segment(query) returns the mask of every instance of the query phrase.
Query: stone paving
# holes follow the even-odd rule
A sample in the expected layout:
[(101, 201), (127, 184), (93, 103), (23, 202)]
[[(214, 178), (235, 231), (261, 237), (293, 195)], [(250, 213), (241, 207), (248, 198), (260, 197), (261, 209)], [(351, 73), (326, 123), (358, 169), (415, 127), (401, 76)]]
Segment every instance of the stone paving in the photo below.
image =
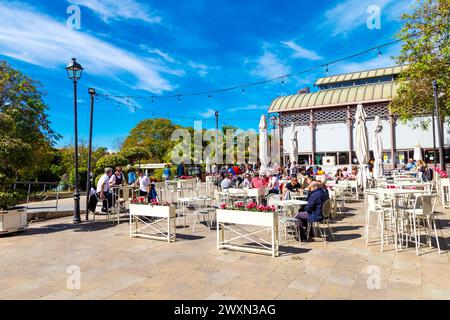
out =
[[(381, 253), (378, 243), (372, 242), (367, 248), (363, 239), (364, 216), (359, 203), (348, 204), (349, 211), (333, 225), (337, 240), (324, 243), (318, 238), (311, 242), (303, 242), (301, 248), (293, 239), (283, 240), (280, 257), (276, 258), (263, 255), (216, 249), (216, 233), (203, 226), (198, 226), (194, 234), (188, 229), (178, 229), (177, 242), (170, 244), (154, 240), (129, 238), (129, 224), (124, 220), (119, 226), (103, 221), (73, 226), (69, 217), (34, 223), (22, 234), (0, 238), (0, 299), (7, 299), (450, 299), (450, 264), (448, 251), (450, 235), (450, 212), (440, 213), (439, 219), (442, 254), (438, 255), (436, 248), (422, 247), (420, 256), (416, 256), (414, 248), (410, 247), (396, 253), (391, 244)], [(68, 289), (68, 280), (72, 279), (67, 270), (81, 270), (81, 289)], [(375, 278), (379, 273), (379, 287)]]

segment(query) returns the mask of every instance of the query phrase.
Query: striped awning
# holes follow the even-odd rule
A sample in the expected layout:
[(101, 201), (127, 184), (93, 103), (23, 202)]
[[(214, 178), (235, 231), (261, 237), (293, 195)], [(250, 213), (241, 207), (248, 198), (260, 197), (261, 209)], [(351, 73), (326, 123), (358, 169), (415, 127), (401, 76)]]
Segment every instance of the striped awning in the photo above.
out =
[(381, 83), (366, 85), (339, 88), (335, 89), (321, 90), (317, 92), (305, 94), (297, 94), (286, 96), (282, 96), (275, 99), (271, 104), (269, 108), (269, 113), (278, 112), (293, 111), (303, 109), (321, 108), (325, 107), (344, 106), (352, 105), (362, 103), (373, 103), (389, 101), (395, 96), (398, 85), (394, 82), (384, 82), (386, 83)]
[(373, 78), (383, 76), (387, 76), (399, 74), (401, 72), (408, 66), (406, 64), (402, 66), (396, 66), (376, 69), (357, 72), (343, 74), (320, 78), (315, 83), (316, 86), (336, 83), (341, 82), (353, 81), (356, 80)]

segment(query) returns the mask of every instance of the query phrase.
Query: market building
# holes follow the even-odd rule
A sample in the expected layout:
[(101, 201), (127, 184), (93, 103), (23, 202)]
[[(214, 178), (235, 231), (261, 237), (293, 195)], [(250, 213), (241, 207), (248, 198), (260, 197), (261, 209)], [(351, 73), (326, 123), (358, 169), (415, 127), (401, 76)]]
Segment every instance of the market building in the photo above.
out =
[[(332, 159), (335, 165), (347, 165), (357, 162), (355, 154), (355, 112), (358, 104), (362, 104), (367, 115), (366, 125), (368, 130), (370, 150), (375, 130), (373, 123), (376, 115), (380, 116), (383, 126), (383, 162), (387, 168), (404, 164), (413, 157), (414, 147), (418, 144), (422, 147), (422, 158), (428, 163), (434, 163), (432, 126), (425, 130), (412, 123), (402, 123), (394, 114), (390, 113), (388, 106), (396, 94), (398, 84), (396, 80), (405, 66), (395, 66), (384, 68), (330, 76), (318, 79), (314, 85), (320, 90), (313, 92), (304, 90), (292, 95), (278, 97), (271, 104), (269, 108), (269, 114), (278, 114), (283, 148), (282, 153), (285, 162), (289, 155), (291, 146), (290, 139), (292, 123), (299, 133), (298, 138), (299, 163), (319, 164), (323, 166), (323, 159)], [(444, 124), (444, 155), (447, 163), (450, 159), (449, 145), (450, 139), (450, 132), (448, 126)], [(418, 114), (416, 118), (417, 124), (420, 120), (431, 119), (431, 115), (422, 115)], [(436, 146), (439, 146), (438, 136), (436, 132)], [(439, 157), (437, 153), (437, 162)]]

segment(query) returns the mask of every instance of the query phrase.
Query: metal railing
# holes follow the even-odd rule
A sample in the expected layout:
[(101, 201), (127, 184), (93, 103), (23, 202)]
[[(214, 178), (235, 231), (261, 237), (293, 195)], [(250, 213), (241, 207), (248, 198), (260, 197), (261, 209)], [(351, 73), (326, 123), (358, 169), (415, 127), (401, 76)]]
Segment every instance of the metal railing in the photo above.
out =
[[(57, 182), (43, 182), (21, 181), (17, 181), (13, 183), (12, 182), (13, 190), (18, 191), (27, 192), (26, 203), (26, 207), (28, 210), (47, 209), (53, 209), (57, 210), (61, 191), (59, 187), (60, 184)], [(45, 202), (55, 200), (55, 205), (46, 205)], [(30, 203), (38, 203), (40, 202), (43, 204), (40, 206), (35, 206), (37, 205), (30, 206)]]

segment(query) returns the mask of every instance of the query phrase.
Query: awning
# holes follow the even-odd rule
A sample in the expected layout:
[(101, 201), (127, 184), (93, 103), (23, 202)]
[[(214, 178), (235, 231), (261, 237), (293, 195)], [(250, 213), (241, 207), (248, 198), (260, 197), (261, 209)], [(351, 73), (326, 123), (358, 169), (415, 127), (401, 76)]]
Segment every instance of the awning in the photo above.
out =
[(402, 66), (396, 66), (363, 71), (343, 74), (320, 78), (315, 83), (316, 86), (341, 82), (350, 81), (373, 78), (383, 76), (388, 76), (398, 74), (404, 70), (408, 66), (406, 65)]
[(399, 85), (394, 82), (384, 82), (386, 83), (381, 83), (332, 89), (322, 90), (313, 93), (303, 94), (297, 94), (286, 96), (282, 96), (275, 99), (271, 104), (269, 108), (269, 113), (278, 112), (294, 111), (304, 109), (354, 105), (359, 104), (385, 102), (390, 102), (396, 94), (396, 91)]

